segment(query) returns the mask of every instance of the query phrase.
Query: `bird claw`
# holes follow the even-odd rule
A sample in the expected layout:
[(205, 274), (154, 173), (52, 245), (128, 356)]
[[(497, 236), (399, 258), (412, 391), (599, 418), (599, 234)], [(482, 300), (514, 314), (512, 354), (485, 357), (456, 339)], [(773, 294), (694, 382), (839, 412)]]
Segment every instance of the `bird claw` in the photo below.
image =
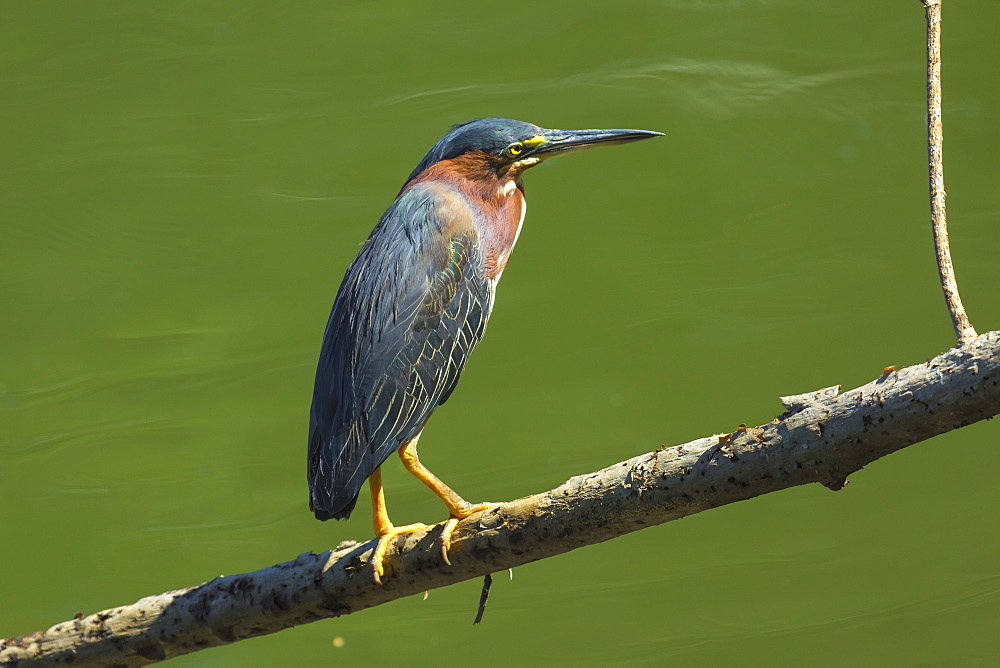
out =
[[(391, 526), (377, 537), (377, 542), (370, 559), (375, 585), (382, 586), (382, 578), (385, 574), (384, 559), (391, 541), (400, 535), (427, 528), (426, 524), (419, 523), (398, 527)], [(441, 534), (438, 539), (441, 546), (441, 556), (444, 563), (448, 566), (452, 565), (448, 555), (451, 544), (451, 538), (460, 521), (473, 514), (490, 508), (499, 504), (493, 503), (469, 504), (450, 517), (444, 524)]]
[(428, 528), (424, 524), (418, 523), (399, 527), (391, 527), (377, 537), (378, 541), (373, 551), (370, 561), (373, 572), (373, 578), (376, 585), (381, 586), (382, 584), (381, 577), (385, 574), (383, 562), (390, 541), (400, 535), (421, 529)]
[(448, 551), (451, 545), (451, 536), (458, 524), (459, 519), (453, 517), (445, 522), (439, 541), (441, 544), (441, 553), (442, 559), (446, 565), (450, 566), (452, 565), (448, 556)]
[(461, 520), (477, 512), (483, 511), (499, 504), (495, 503), (486, 502), (478, 504), (468, 504), (468, 507), (461, 510), (461, 514), (453, 514), (444, 524), (441, 535), (438, 540), (441, 544), (441, 551), (442, 559), (446, 565), (451, 566), (451, 562), (448, 556), (448, 551), (451, 546), (451, 537)]

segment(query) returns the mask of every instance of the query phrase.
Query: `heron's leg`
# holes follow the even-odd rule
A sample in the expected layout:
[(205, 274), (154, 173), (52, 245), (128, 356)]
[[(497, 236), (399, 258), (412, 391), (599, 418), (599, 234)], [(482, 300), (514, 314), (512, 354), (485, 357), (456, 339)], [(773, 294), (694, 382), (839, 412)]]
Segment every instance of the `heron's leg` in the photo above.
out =
[(405, 468), (428, 487), (444, 502), (451, 516), (444, 526), (440, 540), (442, 547), (442, 558), (449, 566), (448, 552), (451, 536), (460, 520), (477, 512), (490, 508), (493, 504), (487, 503), (471, 504), (463, 499), (419, 462), (416, 446), (419, 438), (419, 434), (399, 450), (400, 457)]
[(384, 574), (383, 561), (389, 542), (398, 535), (411, 532), (427, 526), (419, 523), (397, 527), (390, 522), (387, 512), (381, 478), (381, 472), (379, 467), (368, 479), (369, 486), (372, 502), (373, 522), (374, 528), (378, 541), (371, 557), (371, 562), (375, 583), (381, 585), (381, 578)]

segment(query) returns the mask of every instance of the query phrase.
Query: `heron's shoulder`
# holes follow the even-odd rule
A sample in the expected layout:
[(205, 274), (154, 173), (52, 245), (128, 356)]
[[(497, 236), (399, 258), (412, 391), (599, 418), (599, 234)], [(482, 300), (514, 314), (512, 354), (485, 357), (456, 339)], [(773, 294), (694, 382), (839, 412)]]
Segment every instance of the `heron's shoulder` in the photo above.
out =
[(430, 179), (411, 182), (402, 190), (396, 200), (397, 205), (402, 204), (406, 205), (418, 203), (427, 203), (438, 206), (452, 204), (468, 207), (470, 203), (470, 198), (459, 186), (459, 184), (447, 179)]
[(423, 234), (433, 234), (444, 239), (475, 232), (474, 222), (477, 210), (467, 195), (449, 181), (428, 180), (413, 183), (404, 188), (386, 215), (402, 224), (408, 236), (413, 238)]

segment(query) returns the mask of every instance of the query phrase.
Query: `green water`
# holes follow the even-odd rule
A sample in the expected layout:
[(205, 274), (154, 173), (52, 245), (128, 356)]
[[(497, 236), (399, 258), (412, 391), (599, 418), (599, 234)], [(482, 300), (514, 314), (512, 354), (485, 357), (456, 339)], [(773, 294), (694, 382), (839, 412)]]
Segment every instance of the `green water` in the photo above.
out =
[[(625, 4), (567, 2), (501, 3), (7, 3), (0, 27), (0, 308), (0, 523), (4, 538), (0, 636), (24, 633), (147, 595), (265, 566), (371, 534), (366, 509), (347, 523), (318, 523), (306, 509), (305, 448), (313, 369), (330, 304), (349, 261), (422, 153), (453, 123), (479, 116), (507, 116), (551, 127), (637, 127), (665, 131), (667, 138), (556, 159), (526, 175), (529, 212), (486, 336), (454, 397), (432, 420), (420, 445), (427, 465), (471, 500), (517, 498), (653, 448), (769, 420), (781, 410), (777, 396), (869, 381), (886, 366), (922, 362), (954, 342), (937, 284), (927, 218), (923, 133), (923, 13), (918, 2), (662, 0)], [(482, 664), (868, 665), (985, 664), (1000, 651), (1000, 542), (997, 531), (1000, 426), (989, 421), (908, 449), (857, 473), (843, 493), (813, 485), (730, 506), (519, 569), (496, 580), (484, 624), (473, 629), (478, 581), (180, 659), (175, 665), (452, 664), (456, 659)], [(950, 1), (945, 7), (946, 160), (953, 250), (965, 302), (979, 330), (1000, 328), (998, 292), (1000, 96), (995, 70), (1000, 4)], [(443, 520), (440, 503), (394, 463), (386, 471), (390, 512), (398, 523)]]

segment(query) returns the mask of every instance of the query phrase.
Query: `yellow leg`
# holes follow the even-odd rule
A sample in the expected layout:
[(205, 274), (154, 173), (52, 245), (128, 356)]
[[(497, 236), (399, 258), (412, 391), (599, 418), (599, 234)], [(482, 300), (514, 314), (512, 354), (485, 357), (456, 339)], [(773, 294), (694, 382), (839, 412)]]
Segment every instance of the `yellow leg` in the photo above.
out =
[(376, 470), (368, 479), (372, 502), (374, 528), (378, 541), (371, 557), (371, 562), (375, 584), (382, 585), (381, 578), (384, 574), (383, 561), (389, 542), (397, 536), (427, 527), (420, 523), (397, 527), (390, 522), (386, 508), (380, 468)]
[(459, 521), (477, 512), (487, 509), (493, 505), (489, 503), (471, 504), (467, 502), (420, 463), (417, 453), (417, 445), (419, 434), (403, 446), (398, 452), (405, 468), (434, 492), (444, 503), (448, 509), (451, 517), (445, 524), (440, 538), (443, 560), (449, 565), (448, 551), (451, 543), (451, 537)]

